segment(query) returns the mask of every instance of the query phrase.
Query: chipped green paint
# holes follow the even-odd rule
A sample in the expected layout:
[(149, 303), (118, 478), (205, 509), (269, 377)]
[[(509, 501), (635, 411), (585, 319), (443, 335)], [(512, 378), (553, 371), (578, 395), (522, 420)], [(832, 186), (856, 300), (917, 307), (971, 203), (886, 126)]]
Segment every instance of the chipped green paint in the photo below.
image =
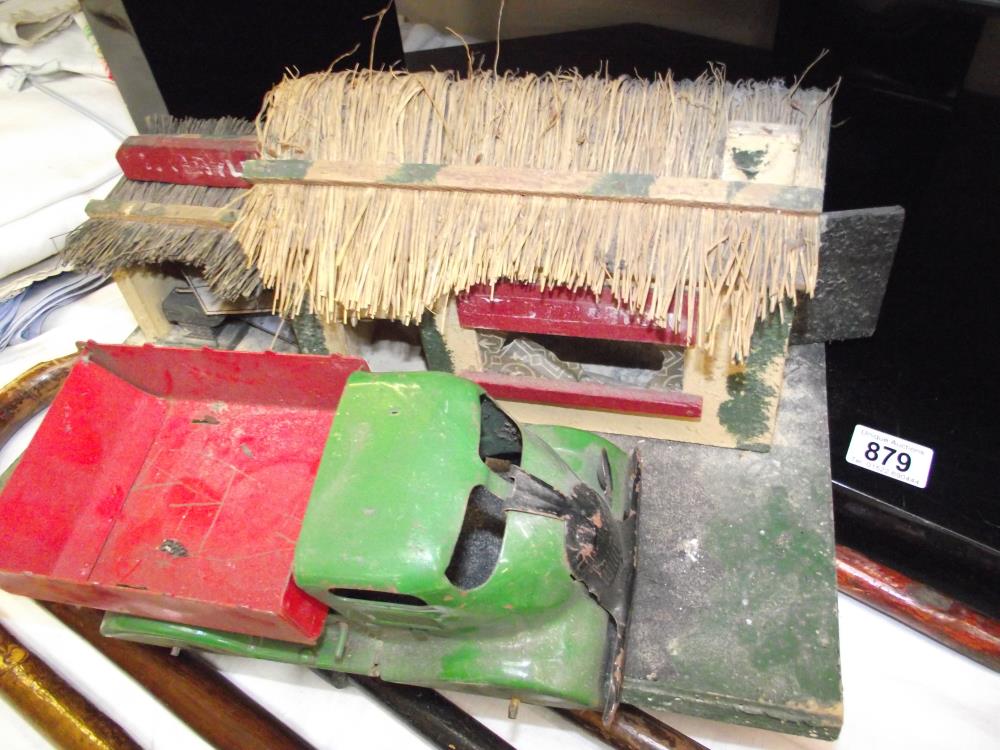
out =
[[(662, 178), (653, 174), (572, 172), (562, 173), (571, 180), (566, 187), (538, 185), (538, 178), (546, 173), (528, 169), (507, 169), (435, 163), (374, 164), (362, 162), (334, 162), (298, 160), (246, 160), (243, 166), (243, 176), (252, 182), (301, 182), (307, 184), (340, 185), (359, 187), (406, 187), (437, 190), (465, 190), (476, 192), (568, 197), (583, 199), (645, 200), (663, 204), (702, 205), (712, 208), (727, 208), (731, 202), (741, 209), (813, 214), (822, 211), (822, 189), (761, 184), (740, 199), (739, 195), (752, 183), (744, 181), (698, 180), (693, 193), (688, 179)], [(708, 182), (706, 195), (698, 195)], [(766, 152), (741, 152), (749, 155)], [(651, 195), (655, 186), (657, 195)]]
[[(812, 512), (829, 504), (828, 476), (820, 465), (801, 468), (817, 477), (808, 496), (794, 495), (783, 485), (764, 486), (755, 494), (762, 499), (736, 515), (723, 515), (708, 522), (700, 539), (701, 563), (724, 566), (727, 574), (718, 576), (703, 596), (711, 605), (711, 615), (698, 619), (699, 627), (685, 634), (671, 650), (669, 697), (650, 680), (627, 680), (625, 698), (634, 705), (676, 711), (718, 720), (827, 739), (836, 739), (842, 720), (842, 693), (838, 656), (839, 644), (832, 540), (829, 526), (815, 526)], [(730, 696), (754, 696), (734, 702)], [(708, 653), (717, 655), (711, 660), (703, 658)]]
[(300, 352), (304, 354), (326, 355), (330, 353), (325, 340), (322, 324), (315, 314), (309, 313), (300, 315), (292, 320), (292, 326), (298, 347)]
[[(768, 488), (765, 502), (734, 522), (720, 521), (709, 527), (703, 543), (720, 559), (732, 561), (749, 571), (769, 571), (767, 576), (753, 576), (753, 584), (746, 592), (722, 585), (711, 597), (719, 619), (745, 623), (732, 647), (741, 649), (748, 667), (761, 672), (779, 668), (794, 679), (801, 693), (811, 696), (817, 703), (834, 706), (841, 701), (841, 682), (836, 660), (827, 658), (825, 652), (836, 647), (838, 640), (836, 607), (818, 606), (835, 596), (835, 578), (831, 562), (833, 553), (828, 536), (817, 529), (802, 524), (786, 487), (774, 485)], [(792, 599), (799, 604), (791, 609), (784, 604)], [(738, 673), (731, 678), (742, 679)]]
[(781, 189), (774, 198), (774, 204), (778, 207), (791, 211), (811, 211), (822, 212), (823, 191), (819, 189), (788, 186)]
[(444, 165), (442, 164), (418, 163), (403, 163), (393, 172), (386, 177), (384, 181), (387, 183), (400, 184), (408, 184), (429, 183), (434, 181), (438, 173)]
[(285, 160), (246, 160), (243, 164), (243, 177), (251, 182), (259, 180), (300, 180), (304, 178), (312, 165), (312, 161), (304, 160), (283, 159)]
[(437, 324), (435, 316), (431, 311), (427, 310), (423, 314), (419, 326), (420, 337), (426, 363), (430, 370), (442, 371), (454, 373), (455, 369), (453, 357), (451, 352), (445, 343), (443, 335)]
[(747, 149), (741, 149), (733, 147), (731, 151), (734, 165), (750, 180), (755, 179), (759, 171), (768, 152), (768, 148), (751, 150)]
[(650, 188), (656, 178), (653, 174), (643, 174), (609, 173), (600, 176), (588, 192), (588, 195), (618, 197), (648, 197)]
[(774, 404), (779, 395), (776, 389), (766, 381), (766, 373), (776, 359), (785, 357), (793, 313), (792, 306), (785, 304), (782, 317), (777, 310), (766, 321), (758, 323), (751, 341), (750, 353), (743, 370), (728, 376), (726, 386), (729, 398), (719, 406), (718, 417), (721, 425), (738, 440), (737, 447), (747, 450), (767, 451), (770, 446), (757, 440), (768, 432)]
[[(721, 404), (718, 411), (720, 423), (738, 439), (738, 447), (742, 449), (757, 449), (758, 443), (753, 440), (765, 434), (769, 425), (770, 407), (777, 393), (774, 388), (747, 370), (728, 375), (726, 387), (729, 399)], [(759, 449), (766, 450), (766, 444)]]
[(522, 635), (513, 638), (506, 632), (477, 632), (452, 637), (430, 636), (414, 628), (386, 628), (363, 626), (332, 614), (315, 646), (307, 646), (259, 637), (107, 612), (101, 626), (102, 635), (163, 647), (198, 648), (216, 653), (271, 660), (352, 674), (376, 676), (390, 682), (444, 689), (457, 689), (544, 704), (598, 707), (602, 699), (601, 675), (606, 661), (602, 646), (607, 633), (606, 625), (586, 615), (593, 602), (578, 583), (581, 591), (558, 616), (529, 620)]
[(673, 688), (671, 697), (665, 698), (659, 691), (648, 689), (649, 683), (627, 679), (625, 685), (627, 701), (631, 705), (648, 710), (664, 710), (739, 725), (765, 729), (777, 732), (831, 741), (839, 737), (842, 720), (839, 716), (839, 709), (835, 706), (828, 707), (830, 714), (829, 719), (819, 719), (815, 712), (818, 707), (802, 706), (777, 706), (761, 701), (746, 700), (737, 704), (701, 691), (689, 691)]
[(751, 198), (749, 202), (739, 197), (742, 193), (763, 187), (777, 190), (769, 193), (766, 203), (768, 209), (778, 212), (788, 212), (814, 214), (822, 213), (823, 203), (823, 189), (792, 186), (759, 185), (749, 181), (728, 181), (726, 189), (726, 202), (744, 208), (748, 208), (756, 204), (756, 199)]

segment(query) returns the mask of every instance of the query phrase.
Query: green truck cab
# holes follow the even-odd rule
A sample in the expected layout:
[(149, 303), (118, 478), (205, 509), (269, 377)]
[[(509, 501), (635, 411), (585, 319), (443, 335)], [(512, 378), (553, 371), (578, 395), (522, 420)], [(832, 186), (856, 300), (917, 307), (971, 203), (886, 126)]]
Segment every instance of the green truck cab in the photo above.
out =
[(337, 408), (296, 544), (292, 576), (298, 587), (330, 608), (324, 632), (313, 646), (114, 613), (105, 615), (104, 635), (172, 646), (191, 646), (219, 652), (279, 660), (403, 683), (461, 690), (550, 705), (595, 707), (612, 716), (620, 695), (627, 617), (634, 571), (639, 474), (636, 460), (600, 436), (569, 428), (517, 425), (474, 383), (446, 373), (352, 373)]

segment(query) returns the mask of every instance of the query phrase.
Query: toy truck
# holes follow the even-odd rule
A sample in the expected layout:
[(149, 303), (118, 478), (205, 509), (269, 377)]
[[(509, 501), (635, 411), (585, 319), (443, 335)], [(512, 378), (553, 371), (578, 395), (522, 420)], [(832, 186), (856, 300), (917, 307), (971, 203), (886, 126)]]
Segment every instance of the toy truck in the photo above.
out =
[(518, 425), (471, 381), (443, 373), (373, 373), (357, 358), (98, 345), (88, 343), (0, 498), (0, 586), (15, 593), (106, 610), (103, 631), (107, 636), (291, 662), (404, 683), (462, 690), (551, 705), (600, 708), (610, 720), (619, 699), (635, 560), (639, 470), (636, 459), (597, 435), (569, 428)]

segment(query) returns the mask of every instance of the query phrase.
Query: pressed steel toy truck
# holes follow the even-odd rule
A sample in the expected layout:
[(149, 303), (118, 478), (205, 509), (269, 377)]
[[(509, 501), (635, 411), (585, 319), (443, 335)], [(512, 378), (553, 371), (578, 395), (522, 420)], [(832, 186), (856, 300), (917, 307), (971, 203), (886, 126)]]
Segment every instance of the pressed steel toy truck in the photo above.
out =
[(443, 373), (369, 373), (363, 359), (99, 345), (88, 343), (0, 498), (0, 586), (17, 593), (108, 610), (102, 631), (108, 636), (285, 661), (413, 684), (458, 689), (546, 704), (602, 708), (609, 719), (617, 704), (634, 567), (638, 468), (634, 459), (601, 437), (571, 428), (517, 425), (473, 382)]

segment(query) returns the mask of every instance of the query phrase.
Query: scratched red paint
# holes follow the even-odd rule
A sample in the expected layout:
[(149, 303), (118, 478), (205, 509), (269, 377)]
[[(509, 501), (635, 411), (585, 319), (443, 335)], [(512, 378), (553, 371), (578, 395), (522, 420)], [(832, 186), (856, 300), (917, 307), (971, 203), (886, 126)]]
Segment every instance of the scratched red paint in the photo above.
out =
[(843, 592), (899, 620), (907, 625), (984, 664), (995, 670), (1000, 670), (1000, 622), (970, 609), (934, 590), (843, 545), (836, 545), (836, 567), (838, 588)]
[(458, 316), (461, 327), (520, 333), (549, 334), (597, 339), (643, 342), (665, 345), (689, 345), (689, 337), (694, 336), (694, 321), (686, 318), (686, 303), (681, 305), (681, 316), (676, 328), (658, 326), (618, 304), (607, 287), (597, 299), (587, 290), (574, 291), (562, 286), (543, 290), (537, 285), (506, 282), (498, 282), (492, 290), (488, 285), (476, 285), (457, 299)]
[[(5, 588), (36, 597), (305, 643), (313, 642), (320, 632), (327, 608), (303, 593), (290, 581), (294, 544), (336, 406), (349, 373), (367, 366), (360, 359), (139, 347), (89, 346), (85, 357), (76, 365), (0, 499), (0, 526), (5, 538), (0, 550), (0, 582)], [(98, 457), (93, 463), (79, 460), (89, 454)], [(97, 452), (80, 441), (98, 444)]]
[(182, 135), (140, 135), (127, 138), (117, 151), (117, 159), (126, 177), (133, 180), (152, 181), (219, 187), (249, 188), (251, 184), (242, 178), (242, 168), (244, 160), (257, 158), (257, 146), (254, 137), (213, 137)]
[(462, 371), (460, 375), (478, 384), (491, 396), (496, 399), (525, 402), (662, 417), (700, 418), (702, 413), (702, 397), (682, 392), (547, 379), (543, 378), (505, 375), (497, 373)]

